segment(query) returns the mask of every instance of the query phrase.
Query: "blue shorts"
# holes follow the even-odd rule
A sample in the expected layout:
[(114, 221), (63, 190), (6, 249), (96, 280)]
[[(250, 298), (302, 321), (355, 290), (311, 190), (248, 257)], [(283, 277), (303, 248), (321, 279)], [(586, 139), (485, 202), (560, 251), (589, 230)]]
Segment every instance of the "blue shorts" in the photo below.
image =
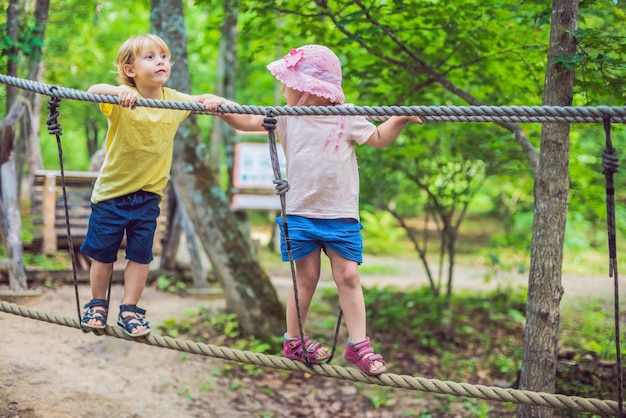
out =
[(91, 212), (86, 237), (80, 248), (82, 253), (102, 263), (112, 263), (116, 261), (119, 249), (123, 238), (126, 232), (126, 259), (142, 264), (148, 264), (153, 260), (152, 247), (157, 224), (157, 219), (160, 214), (160, 198), (157, 194), (141, 191), (104, 201), (91, 205)]
[[(362, 263), (363, 242), (361, 232), (362, 226), (356, 219), (314, 219), (293, 215), (287, 215), (287, 228), (291, 251), (294, 260), (299, 260), (319, 248), (325, 249), (329, 248), (347, 259)], [(280, 226), (281, 249), (282, 261), (290, 261), (285, 239), (284, 228), (282, 217), (278, 217), (275, 222)]]

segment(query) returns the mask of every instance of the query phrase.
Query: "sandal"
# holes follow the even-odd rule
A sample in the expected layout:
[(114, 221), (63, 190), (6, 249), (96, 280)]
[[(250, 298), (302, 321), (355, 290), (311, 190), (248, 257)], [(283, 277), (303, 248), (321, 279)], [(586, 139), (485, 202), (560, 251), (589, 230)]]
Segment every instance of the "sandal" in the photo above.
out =
[[(148, 322), (145, 319), (146, 310), (142, 309), (135, 305), (130, 305), (122, 304), (120, 307), (120, 311), (117, 323), (123, 330), (126, 335), (130, 337), (137, 337), (144, 336), (150, 333), (151, 329)], [(145, 330), (134, 333), (132, 331), (139, 326), (146, 326)], [(132, 312), (132, 315), (123, 316), (122, 312)]]
[[(80, 323), (81, 328), (85, 329), (104, 329), (106, 326), (108, 311), (108, 301), (103, 299), (92, 299), (82, 307), (86, 310), (82, 317)], [(87, 323), (94, 318), (101, 323), (96, 325)]]
[[(366, 374), (372, 376), (378, 376), (386, 371), (385, 362), (382, 356), (378, 354), (375, 354), (374, 349), (371, 347), (369, 337), (364, 340), (353, 344), (348, 343), (344, 358), (349, 362), (355, 364)], [(383, 366), (372, 372), (372, 367), (375, 362), (382, 362)]]
[(283, 356), (287, 358), (305, 363), (314, 364), (321, 363), (330, 358), (331, 354), (330, 352), (320, 356), (317, 355), (320, 349), (324, 348), (321, 343), (311, 341), (305, 333), (304, 339), (306, 350), (306, 359), (304, 350), (302, 348), (302, 342), (301, 338), (292, 339), (292, 340), (285, 339), (283, 345)]

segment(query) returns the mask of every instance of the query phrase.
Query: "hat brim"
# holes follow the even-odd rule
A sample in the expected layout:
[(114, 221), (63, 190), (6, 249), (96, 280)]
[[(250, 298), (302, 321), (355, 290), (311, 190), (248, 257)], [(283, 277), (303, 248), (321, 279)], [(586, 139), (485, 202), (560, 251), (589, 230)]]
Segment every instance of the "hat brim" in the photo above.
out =
[(345, 97), (341, 86), (328, 82), (300, 72), (295, 68), (288, 68), (282, 58), (267, 65), (268, 70), (284, 85), (290, 88), (317, 96), (324, 97), (334, 103), (343, 104), (345, 100)]

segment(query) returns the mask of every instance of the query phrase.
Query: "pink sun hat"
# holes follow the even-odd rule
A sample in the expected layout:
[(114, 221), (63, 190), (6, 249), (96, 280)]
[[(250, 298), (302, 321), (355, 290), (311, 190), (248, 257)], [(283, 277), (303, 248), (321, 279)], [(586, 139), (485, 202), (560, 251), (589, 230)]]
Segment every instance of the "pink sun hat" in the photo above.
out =
[(344, 104), (345, 98), (341, 85), (342, 77), (341, 65), (339, 59), (329, 48), (319, 45), (306, 45), (292, 50), (284, 57), (267, 65), (268, 70), (284, 85), (296, 90), (318, 96), (325, 97), (335, 104)]

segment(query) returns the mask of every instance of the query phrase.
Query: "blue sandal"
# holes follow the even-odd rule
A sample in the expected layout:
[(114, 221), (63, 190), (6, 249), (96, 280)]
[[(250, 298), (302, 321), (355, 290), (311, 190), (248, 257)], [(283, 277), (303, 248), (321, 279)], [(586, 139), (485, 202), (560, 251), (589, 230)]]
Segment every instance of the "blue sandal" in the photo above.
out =
[[(84, 305), (83, 309), (86, 310), (81, 319), (81, 328), (86, 329), (104, 329), (106, 326), (108, 311), (108, 301), (103, 299), (93, 299)], [(87, 322), (94, 319), (100, 322), (100, 324), (94, 325)]]
[[(120, 307), (120, 311), (117, 324), (121, 327), (126, 335), (133, 338), (148, 335), (151, 331), (149, 324), (145, 319), (146, 310), (142, 309), (135, 305), (130, 305), (122, 304)], [(133, 330), (139, 326), (144, 326), (147, 328), (142, 331), (133, 333)], [(122, 316), (122, 312), (132, 312), (133, 315)]]

